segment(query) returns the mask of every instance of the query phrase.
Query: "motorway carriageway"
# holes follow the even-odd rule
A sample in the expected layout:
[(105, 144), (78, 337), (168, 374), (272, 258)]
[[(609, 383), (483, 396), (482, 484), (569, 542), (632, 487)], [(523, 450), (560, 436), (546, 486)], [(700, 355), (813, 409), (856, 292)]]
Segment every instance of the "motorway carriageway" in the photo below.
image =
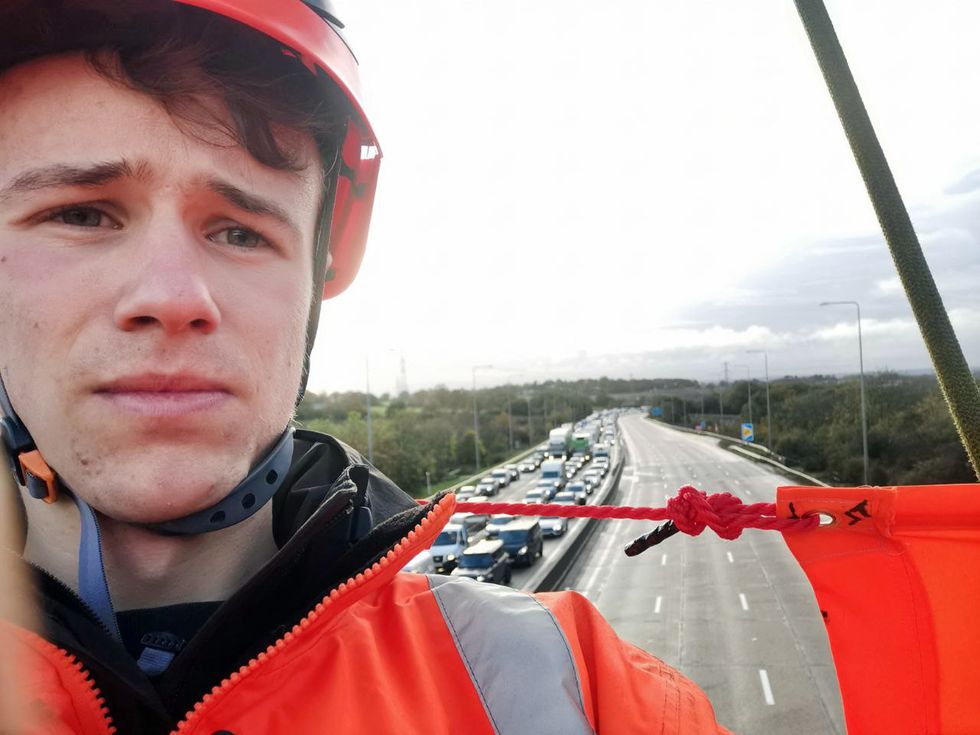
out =
[[(562, 544), (563, 537), (546, 537), (544, 539), (542, 558), (530, 567), (514, 566), (512, 570), (511, 586), (520, 590), (530, 579), (544, 561), (558, 552), (558, 547), (568, 546)], [(541, 478), (540, 468), (531, 473), (522, 473), (520, 478), (499, 491), (497, 495), (489, 498), (490, 502), (522, 502), (526, 493), (533, 488)], [(592, 504), (596, 502), (600, 489), (596, 488), (594, 492), (588, 496), (588, 503)], [(578, 519), (568, 519), (568, 530), (572, 529), (575, 525), (585, 521)], [(585, 471), (584, 468), (569, 482), (580, 481)], [(480, 477), (488, 476), (493, 468), (488, 468)], [(610, 478), (610, 473), (603, 480), (602, 488)]]
[[(654, 528), (649, 521), (602, 521), (560, 586), (580, 591), (599, 608), (621, 637), (647, 650), (698, 683), (705, 690), (714, 707), (718, 721), (736, 733), (844, 734), (840, 696), (823, 622), (809, 583), (778, 532), (747, 529), (738, 541), (723, 541), (707, 528), (699, 538), (678, 534), (632, 559), (621, 552), (630, 541)], [(730, 491), (745, 502), (774, 502), (777, 486), (799, 484), (776, 473), (775, 469), (722, 449), (715, 438), (682, 433), (635, 414), (621, 417), (618, 424), (628, 455), (615, 504), (663, 507), (682, 485), (690, 484), (708, 493)]]

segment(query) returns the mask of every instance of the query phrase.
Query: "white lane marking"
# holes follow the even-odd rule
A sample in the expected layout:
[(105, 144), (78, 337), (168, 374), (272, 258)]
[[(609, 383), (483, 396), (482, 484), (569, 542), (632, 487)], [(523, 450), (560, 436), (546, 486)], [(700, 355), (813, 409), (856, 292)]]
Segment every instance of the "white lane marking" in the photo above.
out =
[(726, 552), (729, 563), (733, 563), (734, 562), (734, 558), (733, 557), (732, 552), (728, 551), (730, 552)]
[(662, 596), (657, 596), (655, 600), (654, 613), (659, 615), (661, 611), (662, 600)]
[(771, 706), (775, 704), (774, 698), (767, 673), (765, 669), (759, 669), (759, 674), (763, 691), (763, 693), (766, 704)]
[(583, 585), (581, 591), (588, 596), (593, 603), (597, 603), (601, 592), (596, 586), (597, 579), (602, 572), (608, 574), (607, 565), (610, 555), (617, 545), (616, 540), (616, 534), (611, 531), (608, 535), (605, 547), (598, 556), (595, 567)]
[(661, 566), (665, 566), (667, 562), (667, 554), (662, 554), (661, 561)]
[(744, 491), (745, 495), (750, 496), (752, 496), (752, 492), (750, 490), (746, 489)]
[(741, 606), (744, 611), (748, 611), (749, 609), (747, 599), (744, 593), (739, 593), (739, 598)]
[[(611, 555), (618, 549), (620, 542), (618, 535), (615, 531), (610, 531), (607, 536), (604, 549), (597, 556), (597, 564), (586, 580), (581, 590), (593, 603), (597, 603), (602, 591), (595, 589), (596, 581), (600, 574), (604, 573), (608, 575), (609, 571), (608, 567)], [(630, 484), (624, 495), (627, 506), (631, 504), (634, 498), (634, 493), (639, 484), (635, 477), (627, 480)]]

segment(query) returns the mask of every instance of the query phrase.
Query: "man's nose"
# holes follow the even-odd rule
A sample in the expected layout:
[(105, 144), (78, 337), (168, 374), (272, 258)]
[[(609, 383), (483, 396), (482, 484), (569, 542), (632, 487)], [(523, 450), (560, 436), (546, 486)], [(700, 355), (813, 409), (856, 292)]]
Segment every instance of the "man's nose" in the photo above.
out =
[(206, 249), (188, 233), (172, 231), (168, 233), (158, 233), (145, 241), (132, 254), (132, 275), (118, 301), (114, 315), (117, 326), (125, 331), (160, 328), (167, 334), (190, 332), (209, 334), (216, 330), (221, 320), (221, 313), (214, 299), (210, 282)]

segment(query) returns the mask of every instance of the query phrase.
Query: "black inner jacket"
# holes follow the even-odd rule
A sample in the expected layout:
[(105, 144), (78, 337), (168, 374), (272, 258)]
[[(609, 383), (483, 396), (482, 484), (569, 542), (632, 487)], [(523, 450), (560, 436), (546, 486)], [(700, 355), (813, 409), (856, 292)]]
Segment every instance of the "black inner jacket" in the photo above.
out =
[[(330, 436), (298, 429), (291, 468), (273, 501), (274, 536), (280, 552), (229, 599), (218, 605), (161, 676), (151, 681), (124, 647), (113, 640), (72, 591), (45, 572), (32, 568), (40, 593), (43, 629), (36, 632), (77, 657), (94, 677), (119, 733), (168, 734), (202, 696), (285, 634), (336, 586), (372, 565), (417, 524), (432, 506), (420, 506), (354, 451)], [(364, 505), (369, 505), (374, 523), (360, 538), (352, 538), (353, 520)]]

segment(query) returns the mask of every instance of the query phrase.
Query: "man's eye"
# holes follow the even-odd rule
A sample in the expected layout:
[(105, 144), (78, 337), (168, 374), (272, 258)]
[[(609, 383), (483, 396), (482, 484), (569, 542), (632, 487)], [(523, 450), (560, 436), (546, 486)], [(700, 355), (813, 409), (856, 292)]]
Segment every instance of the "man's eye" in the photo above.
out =
[(103, 212), (93, 207), (74, 206), (64, 208), (52, 213), (47, 220), (75, 227), (90, 228), (108, 227), (117, 228), (117, 224)]
[(246, 228), (238, 227), (231, 227), (222, 230), (208, 237), (213, 241), (243, 248), (258, 248), (266, 242), (261, 235), (254, 231)]

